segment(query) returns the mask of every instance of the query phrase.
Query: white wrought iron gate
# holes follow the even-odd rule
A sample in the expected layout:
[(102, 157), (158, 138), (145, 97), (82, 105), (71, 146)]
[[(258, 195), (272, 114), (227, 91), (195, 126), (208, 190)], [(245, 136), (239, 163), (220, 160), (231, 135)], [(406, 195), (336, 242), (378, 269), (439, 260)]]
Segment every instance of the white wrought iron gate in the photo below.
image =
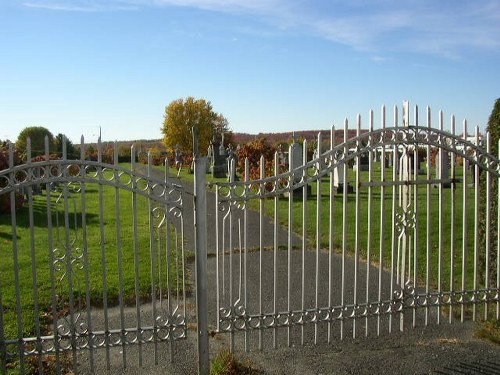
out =
[(128, 164), (118, 164), (118, 145), (105, 155), (101, 142), (97, 146), (97, 160), (85, 160), (85, 145), (82, 137), (80, 158), (73, 160), (67, 158), (65, 146), (62, 157), (51, 157), (47, 138), (44, 154), (33, 159), (28, 142), (27, 163), (20, 163), (12, 146), (3, 154), (8, 158), (8, 168), (0, 171), (1, 232), (0, 285), (0, 373), (7, 374), (12, 368), (21, 373), (78, 373), (83, 360), (89, 372), (95, 372), (96, 355), (104, 356), (104, 368), (110, 368), (112, 360), (125, 367), (131, 360), (131, 351), (140, 366), (144, 360), (143, 346), (153, 345), (153, 355), (147, 357), (147, 361), (158, 361), (158, 353), (171, 350), (172, 343), (186, 337), (186, 271), (184, 241), (183, 188), (169, 182), (167, 170), (155, 172), (148, 154), (148, 165), (136, 164), (136, 151), (132, 148), (132, 157)]
[(260, 179), (250, 180), (248, 160), (238, 173), (243, 179), (213, 183), (215, 194), (208, 193), (205, 185), (206, 158), (195, 156), (194, 222), (186, 222), (185, 190), (169, 181), (167, 168), (160, 173), (152, 167), (150, 157), (146, 167), (138, 166), (133, 148), (131, 166), (119, 164), (116, 144), (111, 160), (104, 160), (105, 154), (99, 142), (97, 161), (86, 160), (82, 139), (80, 159), (69, 160), (64, 149), (62, 158), (50, 159), (47, 140), (45, 154), (33, 160), (29, 152), (26, 163), (17, 163), (12, 145), (8, 151), (8, 166), (0, 172), (0, 372), (5, 374), (14, 366), (18, 372), (61, 373), (68, 367), (77, 372), (83, 360), (89, 364), (89, 372), (96, 372), (96, 353), (104, 354), (105, 369), (115, 364), (117, 349), (122, 367), (131, 361), (131, 350), (140, 365), (144, 363), (143, 346), (154, 347), (149, 361), (158, 361), (159, 354), (187, 335), (185, 229), (195, 233), (198, 372), (208, 373), (208, 329), (213, 322), (216, 333), (230, 333), (232, 350), (237, 344), (248, 350), (340, 340), (347, 336), (375, 336), (412, 326), (500, 316), (499, 195), (499, 158), (493, 154), (489, 134), (468, 136), (466, 121), (458, 131), (453, 116), (446, 131), (442, 113), (437, 116), (438, 127), (433, 128), (430, 108), (422, 126), (416, 106), (411, 119), (409, 106), (405, 104), (401, 116), (395, 107), (393, 124), (387, 126), (385, 106), (381, 110), (380, 126), (376, 129), (373, 111), (364, 130), (359, 115), (355, 128), (331, 129), (329, 140), (317, 135), (314, 158), (308, 157), (308, 142), (291, 144), (285, 164), (283, 155), (275, 154), (273, 175), (266, 175), (266, 160), (260, 159)]
[(346, 336), (377, 335), (414, 326), (471, 318), (499, 318), (499, 269), (498, 212), (490, 208), (498, 205), (498, 191), (491, 188), (499, 179), (499, 159), (491, 151), (489, 135), (480, 136), (477, 127), (473, 136), (469, 136), (466, 121), (458, 131), (453, 115), (445, 132), (442, 112), (438, 113), (437, 128), (431, 126), (431, 110), (427, 108), (424, 124), (420, 122), (416, 106), (411, 119), (409, 104), (404, 103), (402, 117), (395, 106), (393, 124), (387, 127), (385, 106), (381, 111), (380, 127), (375, 129), (373, 111), (364, 130), (359, 115), (355, 129), (350, 129), (346, 119), (343, 130), (332, 128), (329, 141), (318, 135), (313, 159), (307, 157), (307, 140), (301, 145), (293, 144), (289, 149), (287, 169), (280, 165), (282, 157), (276, 152), (273, 175), (265, 175), (266, 160), (260, 160), (261, 179), (250, 181), (248, 160), (240, 172), (241, 181), (215, 182), (217, 248), (215, 261), (217, 293), (217, 330), (231, 334), (231, 347), (240, 342), (245, 349), (332, 341)]

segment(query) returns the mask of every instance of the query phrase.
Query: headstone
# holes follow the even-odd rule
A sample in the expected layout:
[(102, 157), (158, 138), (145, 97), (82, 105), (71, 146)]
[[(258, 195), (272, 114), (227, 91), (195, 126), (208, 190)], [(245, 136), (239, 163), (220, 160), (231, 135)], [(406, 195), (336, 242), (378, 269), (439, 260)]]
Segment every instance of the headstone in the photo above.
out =
[(437, 172), (436, 170), (437, 178), (442, 181), (439, 183), (442, 184), (443, 188), (450, 188), (451, 186), (451, 182), (449, 176), (449, 156), (448, 152), (444, 150), (440, 150), (438, 154), (438, 161), (439, 161), (436, 166)]
[(206, 173), (210, 173), (211, 169), (211, 167), (213, 164), (213, 145), (211, 141), (210, 144), (207, 150), (207, 162)]
[(353, 168), (355, 170), (357, 170), (359, 168), (359, 171), (368, 171), (369, 169), (369, 156), (366, 152), (365, 154), (362, 154), (359, 159), (359, 166), (357, 165), (357, 161), (358, 159), (356, 159), (356, 163)]
[[(344, 172), (344, 165), (340, 163), (333, 171), (334, 187), (336, 188), (336, 192), (339, 194), (343, 194), (344, 192), (345, 177)], [(347, 193), (353, 193), (353, 188), (347, 181), (346, 189), (347, 187)]]
[[(226, 177), (226, 173), (227, 169), (226, 162), (225, 151), (223, 145), (217, 140), (215, 135), (211, 142), (212, 152), (213, 153), (211, 169), (212, 175), (215, 178), (222, 178)], [(221, 151), (224, 153), (221, 155)]]
[(385, 163), (386, 163), (385, 166), (387, 168), (389, 168), (393, 166), (393, 153), (390, 152), (386, 154)]
[[(299, 168), (304, 165), (303, 164), (303, 153), (302, 146), (294, 141), (290, 146), (289, 151), (289, 170), (292, 171), (297, 168)], [(298, 182), (302, 179), (302, 175), (298, 174), (300, 175), (294, 175), (294, 182)]]
[[(293, 172), (294, 170), (303, 166), (303, 150), (302, 145), (296, 142), (296, 137), (294, 132), (293, 137), (293, 143), (289, 147), (288, 159), (289, 161), (289, 171)], [(303, 187), (301, 187), (293, 190), (293, 198), (295, 199), (303, 196)], [(293, 183), (299, 183), (302, 179), (302, 172), (296, 172), (293, 176)], [(311, 188), (309, 184), (307, 187), (307, 195), (309, 196), (311, 193)]]
[(232, 146), (233, 145), (229, 145), (227, 151), (226, 163), (227, 171), (228, 181), (235, 181), (237, 180), (236, 171), (237, 159), (237, 155), (233, 149)]

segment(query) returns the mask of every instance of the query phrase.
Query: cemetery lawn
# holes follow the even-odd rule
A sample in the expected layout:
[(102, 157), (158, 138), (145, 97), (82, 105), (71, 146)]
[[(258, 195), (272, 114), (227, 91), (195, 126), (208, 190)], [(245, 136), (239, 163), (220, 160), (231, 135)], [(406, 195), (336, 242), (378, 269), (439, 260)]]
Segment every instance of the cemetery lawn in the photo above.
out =
[[(467, 207), (466, 220), (466, 243), (463, 242), (463, 170), (461, 166), (455, 165), (455, 174), (457, 181), (455, 189), (443, 189), (443, 198), (441, 232), (443, 236), (439, 237), (439, 188), (425, 185), (418, 185), (418, 209), (417, 222), (418, 240), (411, 244), (412, 257), (417, 256), (417, 278), (423, 286), (428, 282), (431, 288), (438, 288), (438, 269), (442, 266), (441, 284), (442, 288), (450, 288), (452, 281), (454, 290), (461, 290), (463, 247), (466, 253), (466, 280), (467, 288), (473, 288), (474, 261), (474, 219), (475, 191), (474, 187), (467, 187), (466, 192)], [(358, 234), (359, 238), (358, 251), (362, 259), (379, 264), (381, 258), (385, 269), (390, 270), (392, 256), (391, 252), (392, 230), (392, 186), (387, 186), (384, 195), (384, 208), (381, 212), (381, 187), (371, 187), (371, 207), (369, 207), (369, 187), (362, 187), (359, 192), (359, 221)], [(320, 222), (320, 248), (327, 251), (329, 244), (330, 176), (326, 176), (321, 179)], [(317, 182), (311, 182), (311, 195), (307, 200), (305, 227), (308, 249), (315, 249), (317, 230), (316, 220), (317, 210)], [(343, 194), (334, 192), (333, 205), (333, 231), (332, 236), (333, 248), (336, 253), (341, 253), (343, 229), (342, 225), (343, 205)], [(356, 213), (356, 191), (347, 195), (346, 215), (347, 231), (346, 251), (351, 255), (355, 255)], [(301, 237), (303, 233), (303, 202), (300, 198), (293, 201), (293, 231)], [(288, 227), (288, 198), (280, 197), (278, 201), (278, 219), (281, 225)], [(269, 217), (274, 217), (274, 199), (264, 199), (265, 214)], [(187, 168), (182, 168), (179, 179), (192, 182), (195, 176), (189, 173)], [(380, 181), (380, 163), (374, 163), (373, 180)], [(392, 168), (385, 168), (385, 181), (392, 181)], [(348, 169), (348, 180), (352, 186), (355, 180), (355, 171)], [(207, 182), (227, 182), (227, 179), (213, 179), (211, 174), (207, 174)], [(381, 224), (384, 220), (384, 229), (382, 254), (380, 250)], [(371, 208), (371, 233), (368, 237), (368, 212)], [(368, 181), (368, 172), (362, 171), (359, 176), (361, 181)], [(253, 210), (259, 210), (259, 202), (255, 200), (249, 203)], [(427, 214), (427, 191), (430, 198), (430, 210)], [(427, 233), (429, 233), (430, 250), (427, 254)], [(451, 263), (453, 253), (453, 282)], [(171, 168), (169, 173), (176, 174), (176, 170)], [(453, 216), (451, 202), (455, 202)], [(452, 217), (454, 217), (454, 229), (452, 233)], [(421, 175), (420, 179), (425, 180), (427, 175)], [(431, 176), (435, 175), (435, 170), (431, 170)], [(415, 234), (411, 230), (412, 242)], [(479, 280), (479, 285), (484, 285), (483, 281)], [(430, 219), (427, 226), (427, 215)], [(469, 176), (466, 183), (470, 183)]]
[[(455, 189), (443, 189), (443, 198), (441, 232), (443, 236), (439, 237), (439, 188), (429, 187), (430, 200), (429, 225), (427, 227), (427, 185), (418, 185), (417, 241), (413, 242), (415, 237), (413, 230), (410, 229), (412, 258), (417, 257), (417, 277), (424, 286), (428, 276), (430, 287), (438, 288), (438, 269), (441, 263), (442, 271), (441, 286), (449, 289), (452, 275), (451, 260), (453, 252), (453, 285), (455, 290), (461, 290), (463, 233), (463, 195), (462, 168), (457, 166), (455, 171), (458, 182)], [(358, 250), (360, 258), (379, 264), (382, 258), (383, 268), (390, 270), (391, 264), (392, 219), (392, 186), (385, 187), (383, 212), (381, 209), (381, 187), (371, 187), (371, 206), (368, 186), (359, 189)], [(307, 198), (305, 222), (303, 224), (303, 202), (301, 197), (293, 201), (293, 231), (302, 237), (305, 224), (308, 249), (316, 249), (317, 224), (317, 182), (311, 182), (311, 196)], [(467, 207), (466, 220), (466, 283), (469, 288), (473, 288), (474, 252), (474, 187), (468, 187), (466, 191)], [(330, 177), (326, 176), (321, 179), (320, 190), (320, 248), (328, 251), (329, 243)], [(346, 251), (354, 256), (356, 247), (355, 241), (356, 229), (356, 191), (347, 195), (346, 214)], [(343, 194), (335, 192), (333, 202), (333, 231), (332, 236), (333, 248), (336, 253), (342, 253), (343, 219)], [(288, 198), (280, 197), (278, 201), (278, 218), (281, 225), (288, 226)], [(265, 211), (268, 216), (274, 217), (274, 199), (267, 199), (265, 203)], [(380, 181), (380, 163), (374, 163), (373, 181)], [(348, 181), (354, 186), (355, 172), (348, 170)], [(392, 168), (385, 171), (385, 181), (392, 180)], [(360, 181), (368, 181), (368, 171), (360, 173)], [(382, 254), (380, 248), (382, 219), (384, 223), (384, 230), (382, 238)], [(427, 232), (430, 237), (430, 250), (427, 254)], [(452, 217), (454, 217), (454, 239), (452, 241)], [(258, 210), (258, 202), (252, 202), (252, 207)], [(452, 214), (451, 202), (454, 202), (454, 214)], [(427, 274), (427, 263), (431, 271)], [(367, 217), (371, 209), (371, 219)], [(427, 176), (418, 176), (423, 180)], [(372, 227), (369, 235), (368, 226)], [(481, 279), (478, 284), (484, 285)], [(397, 213), (402, 211), (396, 207)]]
[[(467, 289), (474, 289), (474, 241), (475, 189), (471, 185), (466, 188), (467, 211), (465, 215), (466, 241), (463, 241), (463, 222), (464, 218), (463, 207), (464, 191), (462, 166), (455, 165), (456, 189), (443, 189), (441, 223), (440, 230), (439, 199), (439, 188), (418, 185), (417, 241), (414, 233), (411, 229), (411, 259), (417, 257), (416, 277), (421, 287), (427, 284), (437, 291), (440, 282), (443, 290), (461, 290), (462, 284), (463, 253), (465, 248), (465, 277)], [(378, 264), (382, 261), (382, 265), (386, 270), (390, 270), (392, 258), (391, 246), (392, 240), (392, 186), (386, 186), (384, 196), (384, 207), (381, 211), (381, 187), (371, 187), (371, 206), (368, 187), (362, 187), (359, 191), (359, 200), (358, 253), (361, 259)], [(320, 248), (324, 251), (328, 251), (330, 236), (329, 228), (330, 192), (330, 177), (326, 176), (321, 179), (320, 222)], [(307, 247), (310, 251), (316, 249), (317, 221), (317, 182), (311, 182), (311, 195), (307, 200), (305, 226)], [(349, 255), (356, 255), (355, 237), (356, 233), (356, 192), (347, 195), (346, 214), (346, 250)], [(343, 194), (335, 192), (333, 202), (333, 232), (331, 236), (334, 252), (342, 253), (343, 221)], [(303, 202), (301, 197), (293, 202), (293, 231), (301, 237), (304, 231), (303, 214)], [(283, 227), (288, 227), (288, 198), (280, 197), (278, 201), (278, 220)], [(274, 199), (264, 199), (264, 210), (268, 217), (274, 218)], [(182, 181), (193, 181), (194, 175), (189, 173), (188, 168), (183, 168), (179, 176)], [(380, 163), (373, 163), (373, 181), (380, 181)], [(392, 181), (392, 168), (385, 168), (385, 181)], [(355, 172), (348, 168), (348, 181), (354, 186)], [(227, 182), (227, 179), (213, 179), (211, 174), (207, 174), (207, 182)], [(252, 209), (259, 210), (259, 200), (254, 200), (248, 203)], [(368, 172), (362, 170), (359, 181), (368, 181)], [(480, 268), (478, 274), (479, 287), (485, 286)], [(381, 221), (385, 222), (381, 245)], [(427, 213), (427, 193), (429, 193), (430, 209)], [(484, 257), (480, 249), (477, 258)], [(171, 168), (169, 173), (176, 174), (176, 170)], [(425, 180), (427, 175), (420, 175), (420, 179)], [(427, 244), (427, 234), (429, 234), (429, 251)], [(367, 218), (371, 209), (371, 220)], [(441, 281), (439, 277), (439, 268), (441, 268)], [(452, 220), (454, 220), (454, 229), (452, 232)], [(371, 227), (370, 235), (368, 231), (369, 223)], [(435, 176), (434, 168), (430, 175)], [(396, 232), (396, 251), (398, 233)], [(466, 182), (470, 184), (470, 175)], [(402, 211), (396, 207), (396, 213)], [(413, 267), (411, 273), (413, 278), (414, 272)], [(310, 170), (311, 178), (314, 172)]]

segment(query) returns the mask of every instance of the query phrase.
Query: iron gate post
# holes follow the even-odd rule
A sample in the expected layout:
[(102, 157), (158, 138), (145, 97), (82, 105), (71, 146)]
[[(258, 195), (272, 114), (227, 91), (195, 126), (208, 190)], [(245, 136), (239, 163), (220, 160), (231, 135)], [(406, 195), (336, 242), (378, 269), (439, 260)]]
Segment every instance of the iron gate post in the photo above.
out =
[(207, 158), (196, 156), (194, 164), (194, 216), (195, 238), (196, 268), (196, 302), (197, 324), (198, 358), (198, 373), (201, 375), (208, 375), (209, 371), (208, 325), (207, 290), (207, 252), (206, 211), (206, 189), (205, 185), (206, 179), (205, 173), (206, 173)]

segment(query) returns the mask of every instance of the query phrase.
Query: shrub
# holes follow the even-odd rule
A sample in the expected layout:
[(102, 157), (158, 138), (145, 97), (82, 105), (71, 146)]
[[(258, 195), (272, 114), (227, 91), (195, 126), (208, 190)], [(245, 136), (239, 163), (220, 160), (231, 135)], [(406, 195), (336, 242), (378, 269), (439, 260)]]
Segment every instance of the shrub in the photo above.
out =
[(265, 163), (265, 175), (270, 176), (274, 174), (274, 155), (276, 151), (276, 147), (269, 144), (265, 138), (258, 138), (240, 147), (237, 151), (238, 160), (237, 167), (237, 172), (245, 178), (244, 172), (245, 168), (245, 159), (248, 159), (249, 165), (249, 179), (251, 180), (260, 178), (260, 159), (263, 155)]

